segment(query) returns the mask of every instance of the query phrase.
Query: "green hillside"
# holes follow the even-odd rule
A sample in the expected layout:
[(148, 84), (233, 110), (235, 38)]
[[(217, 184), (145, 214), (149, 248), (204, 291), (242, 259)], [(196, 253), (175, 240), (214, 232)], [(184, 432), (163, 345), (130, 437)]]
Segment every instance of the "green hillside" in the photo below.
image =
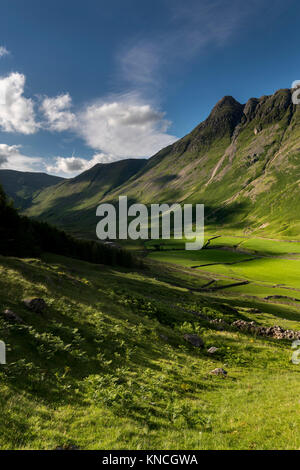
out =
[(44, 189), (55, 185), (64, 180), (63, 178), (42, 173), (34, 172), (24, 172), (12, 170), (2, 170), (0, 172), (0, 183), (9, 197), (13, 199), (15, 206), (21, 209), (24, 209), (32, 204), (32, 200)]
[(97, 220), (96, 215), (96, 209), (101, 199), (128, 180), (145, 166), (147, 160), (143, 159), (128, 159), (117, 162), (106, 164), (98, 164), (76, 177), (68, 180), (63, 181), (54, 187), (46, 189), (36, 196), (30, 208), (26, 209), (26, 215), (43, 219), (62, 227), (67, 230), (79, 235), (86, 235), (95, 239), (95, 231)]
[[(60, 448), (101, 449), (299, 449), (299, 367), (291, 362), (291, 341), (262, 337), (236, 330), (228, 325), (235, 319), (253, 320), (254, 314), (261, 325), (277, 324), (299, 330), (300, 324), (293, 311), (275, 304), (272, 313), (253, 314), (253, 308), (240, 307), (214, 295), (191, 291), (191, 286), (200, 286), (208, 281), (195, 273), (149, 261), (143, 270), (110, 268), (52, 255), (43, 255), (42, 259), (23, 259), (0, 257), (0, 338), (6, 342), (8, 364), (0, 366), (1, 395), (0, 400), (0, 449), (53, 449)], [(33, 297), (42, 298), (48, 306), (42, 314), (28, 310), (22, 300)], [(194, 347), (184, 339), (184, 334), (196, 334), (204, 340), (204, 348)], [(20, 317), (19, 324), (1, 313), (8, 308)], [(211, 371), (219, 367), (226, 369), (227, 377), (214, 376)], [(215, 355), (207, 352), (210, 346), (219, 348)], [(226, 321), (220, 325), (210, 321), (217, 319)]]

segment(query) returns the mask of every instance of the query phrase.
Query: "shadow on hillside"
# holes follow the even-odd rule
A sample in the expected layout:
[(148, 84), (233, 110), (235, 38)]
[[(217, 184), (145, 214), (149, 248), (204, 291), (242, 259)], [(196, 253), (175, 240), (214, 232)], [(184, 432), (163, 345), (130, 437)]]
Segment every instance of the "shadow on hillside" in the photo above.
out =
[[(110, 279), (101, 293), (101, 278), (96, 287), (74, 286), (72, 279), (63, 279), (64, 288), (60, 288), (61, 282), (57, 273), (47, 272), (45, 278), (45, 265), (31, 264), (15, 259), (7, 259), (7, 264), (14, 268), (15, 283), (7, 297), (2, 296), (0, 308), (10, 308), (24, 319), (25, 325), (4, 324), (4, 340), (13, 347), (9, 355), (9, 364), (2, 369), (5, 379), (15, 391), (29, 393), (44, 402), (53, 403), (73, 403), (84, 404), (84, 398), (80, 391), (75, 393), (79, 383), (86, 377), (97, 374), (118, 377), (120, 368), (127, 367), (139, 374), (141, 370), (162, 371), (161, 361), (172, 361), (172, 349), (166, 348), (163, 340), (152, 341), (147, 338), (147, 328), (144, 324), (144, 316), (119, 303), (115, 303), (110, 300), (107, 290), (116, 286), (110, 283), (114, 275), (110, 275)], [(18, 276), (30, 284), (29, 289), (33, 296), (44, 297), (49, 305), (44, 315), (28, 312), (21, 303), (23, 297), (18, 280)], [(135, 330), (119, 329), (118, 324), (127, 320), (134, 328), (141, 324), (143, 328), (144, 339), (140, 338)], [(182, 339), (172, 337), (170, 347), (176, 349), (186, 343)], [(126, 279), (118, 278), (116, 284), (119, 288), (124, 280), (124, 288), (128, 291), (131, 286)], [(216, 385), (191, 381), (191, 386), (209, 388)], [(82, 316), (89, 316), (91, 305), (93, 309), (92, 317), (83, 323)], [(1, 280), (1, 292), (7, 292), (8, 285)], [(198, 358), (199, 352), (191, 348), (190, 354)], [(47, 295), (41, 291), (41, 285), (47, 285)], [(145, 289), (147, 282), (138, 283), (141, 290)], [(55, 263), (59, 269), (65, 268), (65, 264)], [(124, 359), (130, 355), (130, 360)], [(177, 379), (173, 373), (173, 380)]]
[(168, 175), (164, 175), (160, 177), (154, 179), (154, 183), (162, 184), (166, 184), (172, 181), (177, 178), (178, 175), (176, 174), (170, 174)]

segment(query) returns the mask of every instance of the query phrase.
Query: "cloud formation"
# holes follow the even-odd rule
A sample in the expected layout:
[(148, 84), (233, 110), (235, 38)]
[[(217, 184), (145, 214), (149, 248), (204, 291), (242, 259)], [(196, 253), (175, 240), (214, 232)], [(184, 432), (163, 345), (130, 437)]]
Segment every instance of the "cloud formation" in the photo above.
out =
[(5, 56), (10, 54), (9, 53), (9, 52), (5, 46), (0, 46), (0, 58)]
[(260, 10), (264, 8), (263, 2), (256, 0), (250, 0), (246, 3), (239, 0), (190, 0), (186, 2), (179, 0), (166, 1), (169, 16), (164, 29), (153, 35), (140, 39), (135, 37), (129, 40), (127, 44), (123, 46), (117, 55), (118, 71), (122, 74), (124, 79), (132, 85), (143, 89), (148, 86), (159, 88), (163, 77), (180, 65), (183, 70), (188, 62), (192, 60), (197, 56), (218, 47), (222, 47), (232, 39), (236, 33), (242, 29), (245, 19), (252, 15), (258, 15)]
[(14, 145), (0, 144), (0, 169), (12, 169), (20, 171), (40, 171), (43, 167), (42, 158), (36, 157), (32, 157), (22, 154), (20, 145)]
[(120, 55), (119, 59), (121, 67), (121, 72), (127, 81), (140, 85), (146, 85), (155, 83), (157, 74), (159, 73), (160, 64), (160, 55), (158, 54), (157, 45), (150, 42), (142, 43), (134, 45), (128, 49), (125, 53)]
[(25, 75), (18, 73), (12, 73), (6, 77), (0, 77), (0, 129), (5, 132), (16, 132), (26, 134), (33, 134), (38, 130), (39, 125), (35, 120), (34, 104), (32, 100), (23, 96), (25, 83)]
[[(150, 157), (162, 148), (174, 142), (178, 138), (167, 133), (170, 123), (164, 116), (163, 112), (157, 110), (151, 105), (142, 101), (136, 94), (127, 94), (95, 102), (76, 112), (71, 112), (72, 101), (69, 93), (52, 98), (45, 97), (40, 108), (44, 116), (43, 128), (53, 131), (71, 131), (83, 139), (88, 146), (97, 151), (98, 158), (103, 161), (105, 155), (108, 162), (125, 158)], [(71, 173), (91, 167), (86, 160), (76, 157), (69, 157), (65, 158), (58, 156), (55, 161), (55, 165), (49, 166), (47, 171), (56, 172)]]
[(46, 97), (43, 100), (40, 108), (44, 115), (46, 120), (46, 126), (49, 130), (61, 132), (66, 130), (71, 129), (76, 126), (76, 116), (70, 110), (72, 104), (72, 100), (69, 94), (67, 93), (53, 98)]
[(116, 160), (116, 157), (107, 155), (99, 153), (101, 154), (96, 154), (89, 160), (74, 156), (70, 157), (55, 157), (55, 165), (48, 165), (46, 168), (47, 172), (52, 174), (70, 177), (87, 170), (92, 167), (98, 163), (110, 163)]
[(79, 121), (78, 132), (84, 139), (89, 147), (119, 158), (151, 156), (164, 147), (174, 142), (178, 138), (166, 132), (171, 123), (164, 118), (164, 113), (156, 110), (149, 104), (144, 103), (137, 98), (139, 97), (132, 95), (125, 95), (115, 100), (109, 100), (89, 105), (79, 116)]

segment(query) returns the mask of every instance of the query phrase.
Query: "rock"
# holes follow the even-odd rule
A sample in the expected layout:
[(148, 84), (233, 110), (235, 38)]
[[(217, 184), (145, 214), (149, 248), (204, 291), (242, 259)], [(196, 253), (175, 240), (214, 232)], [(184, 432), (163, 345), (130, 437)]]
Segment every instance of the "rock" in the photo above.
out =
[(218, 348), (214, 347), (212, 347), (208, 349), (207, 352), (211, 354), (213, 354), (218, 351)]
[(185, 334), (184, 337), (185, 340), (194, 346), (199, 348), (203, 348), (204, 347), (204, 343), (202, 339), (196, 334)]
[(210, 323), (216, 327), (217, 329), (221, 331), (229, 325), (222, 319), (212, 319), (214, 320), (210, 320)]
[(69, 450), (73, 451), (80, 450), (80, 448), (78, 446), (70, 444), (64, 444), (64, 445), (56, 447), (55, 450), (64, 451)]
[(44, 300), (40, 298), (34, 298), (32, 299), (25, 299), (23, 302), (26, 307), (33, 312), (41, 314), (45, 309), (47, 305), (46, 304)]
[(162, 340), (167, 342), (168, 341), (168, 337), (167, 336), (163, 334), (159, 334), (159, 336)]
[(253, 321), (249, 322), (242, 320), (237, 320), (231, 324), (232, 326), (242, 331), (246, 331), (252, 333), (262, 336), (272, 337), (276, 339), (287, 339), (291, 340), (296, 339), (300, 336), (300, 332), (292, 330), (285, 330), (281, 327), (277, 325), (269, 327), (260, 326)]
[(24, 323), (23, 319), (11, 310), (9, 309), (7, 309), (3, 311), (3, 315), (6, 320), (21, 324)]
[(227, 371), (222, 368), (217, 368), (213, 370), (209, 373), (216, 375), (220, 375), (224, 377), (227, 376)]

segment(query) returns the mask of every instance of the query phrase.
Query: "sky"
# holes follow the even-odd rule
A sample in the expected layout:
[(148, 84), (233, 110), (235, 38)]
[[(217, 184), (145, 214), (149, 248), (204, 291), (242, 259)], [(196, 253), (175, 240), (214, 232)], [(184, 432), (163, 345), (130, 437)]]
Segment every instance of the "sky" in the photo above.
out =
[(300, 79), (300, 2), (294, 0), (142, 0), (1, 0), (0, 31), (0, 168), (24, 171), (40, 171), (71, 178), (98, 163), (105, 163), (126, 158), (147, 158), (186, 134), (207, 117), (213, 106), (225, 95), (232, 95), (243, 104), (250, 98), (270, 94), (281, 88), (290, 88), (293, 81)]

